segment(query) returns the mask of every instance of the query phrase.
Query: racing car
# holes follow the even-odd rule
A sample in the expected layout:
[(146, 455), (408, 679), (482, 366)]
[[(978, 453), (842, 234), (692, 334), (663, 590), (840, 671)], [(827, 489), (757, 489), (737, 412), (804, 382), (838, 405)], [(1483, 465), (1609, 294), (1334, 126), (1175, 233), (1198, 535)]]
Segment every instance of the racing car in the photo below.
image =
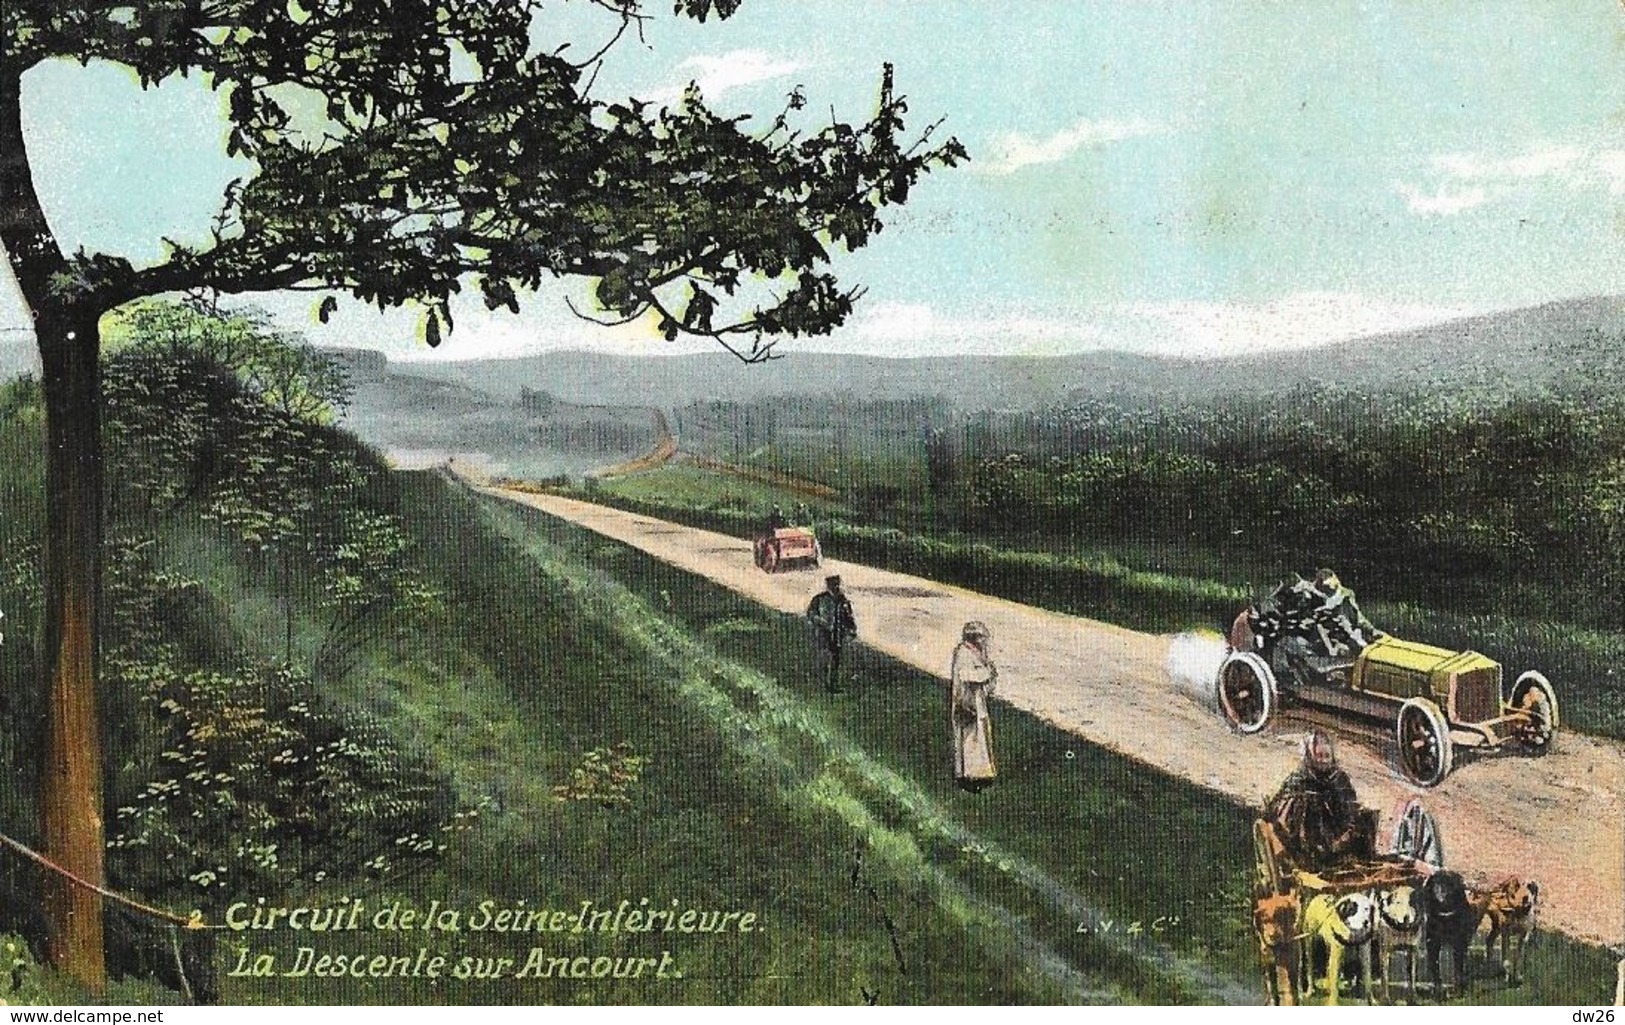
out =
[(1419, 786), (1435, 786), (1450, 774), (1456, 747), (1488, 750), (1510, 748), (1540, 755), (1551, 749), (1559, 722), (1558, 698), (1550, 682), (1539, 671), (1526, 670), (1507, 691), (1501, 664), (1477, 652), (1449, 650), (1380, 634), (1366, 638), (1357, 630), (1343, 632), (1361, 643), (1329, 643), (1324, 621), (1304, 580), (1288, 581), (1238, 614), (1229, 632), (1227, 650), (1215, 682), (1217, 704), (1225, 720), (1241, 734), (1259, 733), (1282, 705), (1303, 704), (1352, 719), (1393, 726), (1399, 769)]

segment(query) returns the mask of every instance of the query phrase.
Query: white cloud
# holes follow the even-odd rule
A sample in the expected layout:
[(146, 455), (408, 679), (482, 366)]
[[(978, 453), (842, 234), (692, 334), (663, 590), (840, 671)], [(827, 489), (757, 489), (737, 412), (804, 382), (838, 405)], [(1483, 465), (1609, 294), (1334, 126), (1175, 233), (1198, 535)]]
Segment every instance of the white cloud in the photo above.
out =
[(1575, 190), (1603, 188), (1616, 195), (1625, 194), (1625, 151), (1564, 144), (1537, 144), (1511, 155), (1458, 152), (1436, 154), (1428, 159), (1428, 183), (1401, 182), (1394, 187), (1413, 213), (1423, 216), (1449, 216), (1494, 201), (1526, 195), (1545, 184)]
[(1161, 126), (1142, 120), (1093, 120), (1085, 118), (1064, 129), (1046, 137), (1038, 138), (1021, 133), (1008, 133), (995, 139), (991, 147), (991, 156), (986, 162), (972, 166), (987, 174), (1006, 175), (1029, 166), (1060, 161), (1082, 148), (1099, 146), (1138, 137), (1162, 134), (1164, 130)]
[(1542, 145), (1512, 157), (1491, 158), (1476, 154), (1441, 154), (1431, 158), (1433, 166), (1447, 176), (1463, 180), (1498, 180), (1572, 176), (1583, 164), (1586, 154), (1580, 147), (1570, 146)]
[(1433, 193), (1427, 193), (1413, 186), (1402, 183), (1395, 186), (1396, 191), (1405, 198), (1410, 211), (1423, 216), (1450, 216), (1483, 204), (1489, 198), (1484, 188), (1475, 187), (1455, 192), (1448, 187), (1441, 187)]
[(1085, 319), (1042, 316), (1019, 310), (977, 315), (943, 314), (922, 303), (876, 302), (861, 305), (853, 318), (827, 340), (815, 339), (786, 343), (798, 349), (816, 349), (826, 351), (857, 351), (878, 355), (907, 356), (953, 355), (1038, 355), (1106, 348), (1109, 341), (1099, 326)]
[(1301, 349), (1348, 339), (1402, 331), (1480, 313), (1467, 307), (1397, 303), (1351, 293), (1301, 292), (1257, 304), (1191, 300), (1103, 305), (1060, 316), (1015, 310), (955, 316), (918, 303), (878, 303), (861, 310), (848, 325), (827, 339), (811, 339), (790, 343), (797, 350), (850, 351), (899, 356), (999, 354), (1044, 355), (1110, 350), (1188, 358), (1215, 358), (1255, 354), (1264, 351)]
[(718, 55), (695, 55), (680, 62), (675, 68), (679, 80), (648, 92), (642, 98), (657, 104), (664, 105), (677, 101), (690, 81), (695, 83), (707, 100), (715, 100), (726, 92), (745, 86), (787, 76), (804, 69), (806, 65), (797, 61), (775, 57), (761, 50), (738, 50)]
[(1597, 154), (1593, 162), (1599, 175), (1606, 183), (1610, 193), (1616, 195), (1625, 194), (1625, 150), (1605, 150)]

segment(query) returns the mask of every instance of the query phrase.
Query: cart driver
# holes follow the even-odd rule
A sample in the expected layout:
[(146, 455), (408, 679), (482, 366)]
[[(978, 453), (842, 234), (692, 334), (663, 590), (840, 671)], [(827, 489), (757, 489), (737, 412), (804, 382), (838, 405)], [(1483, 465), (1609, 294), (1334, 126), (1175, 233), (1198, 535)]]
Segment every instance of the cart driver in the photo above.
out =
[(767, 527), (766, 532), (769, 537), (773, 536), (777, 531), (790, 525), (780, 505), (774, 504), (767, 520)]
[(1266, 809), (1266, 817), (1278, 827), (1284, 845), (1300, 866), (1315, 871), (1371, 853), (1374, 837), (1368, 836), (1367, 816), (1362, 811), (1349, 776), (1338, 765), (1330, 737), (1316, 730), (1304, 741), (1302, 765), (1287, 778)]

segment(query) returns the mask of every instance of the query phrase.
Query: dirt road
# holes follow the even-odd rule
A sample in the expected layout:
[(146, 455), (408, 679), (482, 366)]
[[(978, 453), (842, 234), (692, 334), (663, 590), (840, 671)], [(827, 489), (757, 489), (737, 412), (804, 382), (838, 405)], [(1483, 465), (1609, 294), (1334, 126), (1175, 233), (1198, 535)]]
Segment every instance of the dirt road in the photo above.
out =
[[(840, 573), (854, 606), (862, 643), (942, 677), (964, 621), (979, 618), (990, 626), (1000, 669), (999, 698), (1091, 742), (1199, 784), (1240, 803), (1260, 807), (1297, 762), (1307, 722), (1283, 720), (1258, 737), (1233, 735), (1211, 707), (1208, 686), (1224, 649), (1218, 639), (1155, 636), (1026, 606), (913, 576), (827, 559), (824, 572)], [(1383, 835), (1389, 835), (1398, 807), (1418, 792), (1439, 820), (1448, 863), (1481, 884), (1516, 875), (1540, 881), (1542, 926), (1615, 947), (1625, 943), (1625, 745), (1564, 731), (1547, 757), (1459, 757), (1456, 772), (1432, 791), (1419, 791), (1400, 780), (1390, 765), (1392, 740), (1385, 734), (1354, 735), (1344, 731), (1339, 751), (1364, 803), (1383, 810)], [(574, 500), (483, 488), (626, 543), (783, 612), (799, 613), (822, 584), (823, 572), (764, 573), (754, 567), (747, 541)]]

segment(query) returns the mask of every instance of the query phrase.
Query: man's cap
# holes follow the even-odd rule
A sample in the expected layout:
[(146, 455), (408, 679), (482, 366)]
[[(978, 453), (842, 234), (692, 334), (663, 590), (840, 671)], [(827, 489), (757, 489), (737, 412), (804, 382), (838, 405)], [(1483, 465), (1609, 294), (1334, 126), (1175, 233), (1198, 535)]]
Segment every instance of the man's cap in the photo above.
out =
[(970, 621), (965, 623), (962, 629), (962, 636), (967, 639), (973, 637), (990, 638), (990, 633), (988, 627), (983, 623), (979, 621)]
[(830, 575), (825, 578), (826, 586), (837, 586), (841, 584), (841, 577), (838, 575)]

